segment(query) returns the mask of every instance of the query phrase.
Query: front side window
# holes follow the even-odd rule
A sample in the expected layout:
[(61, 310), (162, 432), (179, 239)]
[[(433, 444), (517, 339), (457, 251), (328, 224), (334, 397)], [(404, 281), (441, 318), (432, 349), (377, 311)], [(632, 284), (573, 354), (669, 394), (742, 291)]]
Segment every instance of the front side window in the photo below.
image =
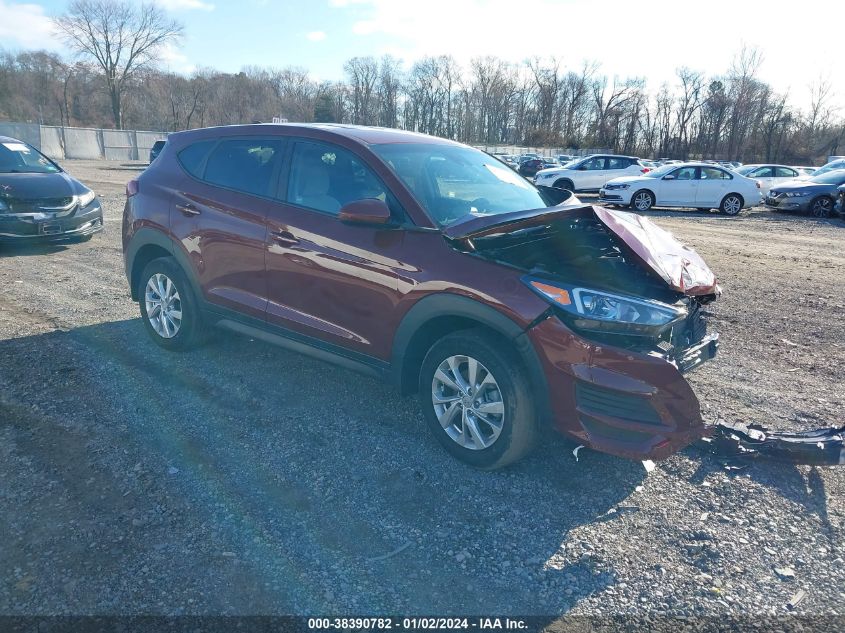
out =
[(586, 170), (601, 170), (605, 169), (606, 158), (595, 157), (586, 161), (581, 165), (581, 169)]
[(725, 171), (720, 169), (709, 167), (702, 167), (700, 173), (700, 180), (728, 180), (732, 177)]
[(750, 175), (750, 177), (755, 178), (767, 178), (772, 177), (772, 168), (768, 167), (765, 167), (754, 170)]
[[(294, 148), (287, 191), (287, 201), (297, 205), (332, 214), (337, 214), (343, 206), (351, 202), (366, 199), (378, 199), (387, 203), (393, 213), (397, 213), (396, 202), (378, 177), (352, 153), (338, 146), (317, 142), (297, 142)], [(501, 165), (499, 161), (491, 157), (490, 159)], [(512, 170), (502, 165), (502, 169)]]
[(62, 171), (59, 167), (36, 149), (25, 143), (7, 141), (0, 143), (0, 173), (56, 173)]
[(372, 149), (381, 158), (412, 193), (436, 224), (444, 226), (468, 215), (490, 215), (548, 207), (538, 189), (518, 174), (483, 152), (464, 146), (442, 144), (403, 144), (373, 144)]
[(255, 195), (269, 196), (275, 193), (275, 169), (282, 156), (283, 141), (279, 139), (232, 139), (219, 142), (208, 158), (202, 179), (211, 184)]
[(691, 180), (695, 179), (696, 167), (686, 167), (675, 170), (673, 174), (676, 180)]

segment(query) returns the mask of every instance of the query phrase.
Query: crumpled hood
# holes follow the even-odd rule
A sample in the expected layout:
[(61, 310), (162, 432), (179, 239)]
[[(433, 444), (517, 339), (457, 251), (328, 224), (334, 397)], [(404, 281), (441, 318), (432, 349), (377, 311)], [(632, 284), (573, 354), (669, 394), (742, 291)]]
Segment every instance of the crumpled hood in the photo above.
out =
[(580, 206), (562, 206), (494, 215), (474, 216), (446, 227), (443, 232), (446, 237), (454, 240), (469, 239), (512, 232), (522, 229), (545, 224), (564, 218), (566, 214), (591, 211), (600, 222), (619, 239), (642, 264), (649, 268), (674, 290), (692, 296), (710, 295), (717, 292), (717, 284), (715, 276), (701, 257), (691, 248), (681, 243), (669, 232), (661, 228), (646, 218), (630, 212), (619, 211), (597, 206)]
[(612, 210), (601, 207), (593, 207), (593, 210), (605, 226), (625, 242), (632, 252), (653, 270), (673, 289), (684, 294), (696, 296), (713, 294), (717, 292), (717, 282), (714, 274), (697, 252), (679, 241), (669, 232), (661, 228), (650, 220), (635, 213)]
[(67, 197), (83, 193), (83, 187), (64, 172), (55, 173), (0, 173), (0, 198), (34, 199), (55, 198)]

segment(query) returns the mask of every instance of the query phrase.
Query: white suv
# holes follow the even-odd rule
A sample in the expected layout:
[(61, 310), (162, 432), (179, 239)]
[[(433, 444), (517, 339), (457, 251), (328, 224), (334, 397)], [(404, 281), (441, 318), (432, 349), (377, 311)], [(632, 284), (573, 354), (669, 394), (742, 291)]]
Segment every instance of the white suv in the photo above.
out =
[(584, 192), (597, 191), (609, 180), (621, 176), (638, 176), (646, 173), (650, 170), (635, 157), (615, 155), (591, 155), (571, 162), (559, 168), (544, 169), (537, 172), (534, 184), (561, 188), (576, 192)]

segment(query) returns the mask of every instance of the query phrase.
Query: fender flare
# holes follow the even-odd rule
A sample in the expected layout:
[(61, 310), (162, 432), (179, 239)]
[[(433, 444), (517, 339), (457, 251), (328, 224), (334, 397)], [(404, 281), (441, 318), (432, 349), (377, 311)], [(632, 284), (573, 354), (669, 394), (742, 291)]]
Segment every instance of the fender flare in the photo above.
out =
[(433, 319), (439, 317), (459, 317), (469, 319), (499, 333), (510, 340), (528, 372), (540, 414), (545, 420), (550, 418), (550, 406), (547, 381), (539, 358), (525, 330), (510, 318), (494, 308), (469, 297), (448, 293), (438, 293), (426, 296), (413, 305), (403, 317), (395, 333), (391, 356), (392, 378), (399, 387), (405, 390), (406, 365), (409, 345), (420, 328)]
[(144, 247), (152, 245), (160, 247), (174, 257), (191, 284), (196, 296), (201, 297), (198, 293), (199, 288), (198, 281), (194, 268), (186, 252), (175, 244), (171, 237), (158, 230), (148, 227), (142, 227), (134, 233), (125, 250), (125, 262), (127, 279), (130, 286), (130, 292), (133, 300), (138, 300), (136, 289), (132, 281), (136, 272), (133, 268), (137, 255)]

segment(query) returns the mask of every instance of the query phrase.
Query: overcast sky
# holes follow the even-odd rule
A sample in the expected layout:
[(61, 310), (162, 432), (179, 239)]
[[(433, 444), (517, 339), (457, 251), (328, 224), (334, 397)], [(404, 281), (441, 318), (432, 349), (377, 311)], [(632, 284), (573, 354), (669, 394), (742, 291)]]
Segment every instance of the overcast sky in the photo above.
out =
[[(720, 0), (677, 1), (656, 0), (406, 0), (158, 0), (161, 5), (186, 26), (186, 36), (180, 48), (168, 51), (166, 65), (183, 74), (201, 66), (236, 72), (246, 65), (307, 67), (318, 79), (340, 79), (344, 60), (353, 56), (392, 54), (408, 62), (427, 54), (451, 54), (464, 64), (474, 56), (491, 54), (516, 62), (535, 56), (557, 56), (565, 67), (578, 69), (585, 60), (599, 62), (602, 72), (611, 77), (643, 76), (654, 93), (664, 81), (673, 81), (675, 68), (682, 65), (711, 74), (724, 73), (743, 44), (760, 48), (765, 58), (759, 75), (781, 92), (788, 92), (793, 104), (806, 108), (810, 84), (824, 77), (832, 83), (836, 101), (845, 112), (845, 82), (842, 74), (844, 1)], [(62, 45), (52, 32), (49, 17), (66, 9), (67, 0), (0, 0), (0, 46), (13, 50), (43, 48), (62, 51)]]

